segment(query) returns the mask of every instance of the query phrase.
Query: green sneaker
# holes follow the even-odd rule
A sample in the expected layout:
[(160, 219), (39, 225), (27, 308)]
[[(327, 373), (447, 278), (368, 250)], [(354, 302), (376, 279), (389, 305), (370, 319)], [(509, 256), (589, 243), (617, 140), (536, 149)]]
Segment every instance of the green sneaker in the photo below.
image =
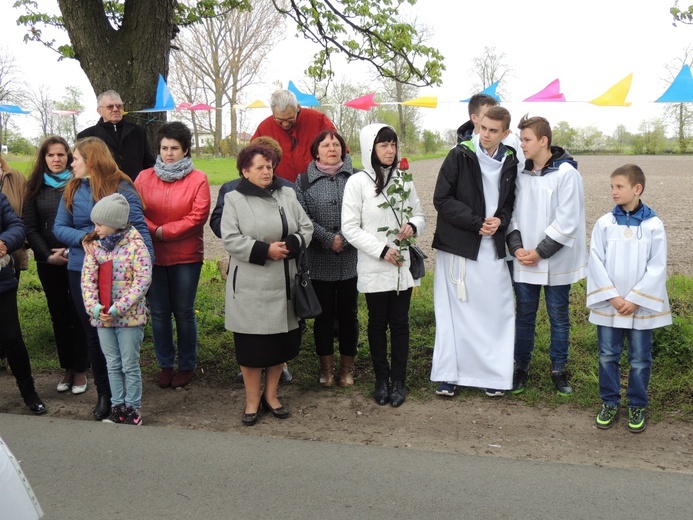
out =
[(628, 427), (631, 432), (636, 433), (642, 432), (646, 427), (646, 412), (645, 408), (629, 407), (629, 418)]
[(601, 429), (607, 429), (611, 427), (615, 421), (618, 413), (618, 406), (603, 404), (601, 409), (597, 415), (596, 420), (596, 426)]

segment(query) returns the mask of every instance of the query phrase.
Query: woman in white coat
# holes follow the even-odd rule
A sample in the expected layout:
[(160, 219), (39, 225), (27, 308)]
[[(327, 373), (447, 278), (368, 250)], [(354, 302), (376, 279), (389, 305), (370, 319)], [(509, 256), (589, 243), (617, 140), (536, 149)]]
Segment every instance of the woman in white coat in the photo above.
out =
[[(358, 291), (366, 294), (369, 317), (368, 338), (376, 380), (374, 396), (376, 402), (381, 405), (389, 403), (395, 408), (405, 401), (405, 386), (409, 344), (409, 307), (413, 288), (421, 283), (414, 279), (409, 270), (410, 260), (407, 248), (400, 253), (394, 242), (395, 237), (382, 229), (399, 229), (396, 239), (403, 240), (424, 232), (424, 214), (413, 183), (406, 183), (406, 189), (411, 191), (406, 204), (411, 208), (411, 215), (406, 222), (399, 222), (399, 218), (391, 208), (378, 206), (395, 195), (387, 195), (389, 187), (402, 175), (398, 167), (400, 154), (397, 135), (392, 127), (381, 124), (371, 124), (362, 129), (360, 136), (363, 170), (354, 173), (346, 184), (342, 209), (342, 232), (349, 243), (358, 249)], [(387, 360), (387, 334), (388, 326), (390, 330), (391, 362)]]

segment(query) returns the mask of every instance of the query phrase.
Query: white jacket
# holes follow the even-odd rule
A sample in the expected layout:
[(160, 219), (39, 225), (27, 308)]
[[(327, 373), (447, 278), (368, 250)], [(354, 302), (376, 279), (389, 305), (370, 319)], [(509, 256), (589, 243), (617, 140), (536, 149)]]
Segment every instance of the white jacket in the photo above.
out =
[[(395, 215), (389, 207), (381, 208), (377, 206), (387, 201), (385, 195), (395, 176), (401, 173), (397, 169), (380, 196), (375, 193), (375, 176), (370, 159), (376, 134), (386, 125), (379, 124), (365, 126), (361, 133), (362, 162), (365, 170), (352, 174), (345, 187), (342, 210), (342, 232), (347, 240), (358, 250), (358, 262), (357, 267), (359, 292), (370, 293), (393, 291), (398, 289), (398, 268), (380, 257), (386, 245), (395, 248), (392, 235), (388, 237), (386, 231), (377, 231), (384, 227), (392, 229), (399, 228)], [(424, 213), (413, 183), (407, 183), (410, 189), (409, 204), (412, 208), (412, 216), (409, 220), (416, 228), (418, 236), (423, 232), (425, 224)], [(414, 280), (409, 271), (410, 260), (408, 250), (403, 250), (405, 261), (399, 271), (399, 291), (420, 285), (420, 280)]]

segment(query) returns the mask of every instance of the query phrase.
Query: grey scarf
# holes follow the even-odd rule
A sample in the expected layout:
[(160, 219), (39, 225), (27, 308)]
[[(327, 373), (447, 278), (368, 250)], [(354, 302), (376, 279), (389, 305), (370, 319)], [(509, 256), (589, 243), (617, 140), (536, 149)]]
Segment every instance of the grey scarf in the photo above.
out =
[(154, 170), (156, 174), (162, 181), (171, 182), (182, 179), (195, 169), (190, 157), (186, 157), (172, 164), (167, 164), (163, 162), (160, 156), (157, 156), (156, 162), (154, 166)]

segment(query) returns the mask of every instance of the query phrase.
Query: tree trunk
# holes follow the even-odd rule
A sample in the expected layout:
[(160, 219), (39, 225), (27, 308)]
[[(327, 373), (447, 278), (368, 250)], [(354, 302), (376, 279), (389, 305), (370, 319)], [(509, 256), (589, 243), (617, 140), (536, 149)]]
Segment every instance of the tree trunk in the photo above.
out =
[(230, 107), (230, 157), (237, 157), (239, 149), (238, 136), (238, 114), (235, 107), (238, 99), (238, 89), (237, 91), (238, 78), (236, 74), (234, 74), (231, 84), (231, 96), (229, 97)]
[[(159, 73), (166, 79), (168, 75), (170, 43), (178, 29), (174, 24), (174, 11), (177, 0), (125, 0), (122, 28), (116, 30), (110, 23), (105, 14), (102, 0), (58, 0), (65, 26), (75, 51), (75, 57), (82, 67), (97, 95), (107, 90), (115, 90), (120, 94), (126, 109), (131, 111), (154, 107)], [(151, 143), (154, 143), (157, 127), (166, 120), (166, 112), (150, 113), (132, 113), (125, 118), (146, 127)]]

